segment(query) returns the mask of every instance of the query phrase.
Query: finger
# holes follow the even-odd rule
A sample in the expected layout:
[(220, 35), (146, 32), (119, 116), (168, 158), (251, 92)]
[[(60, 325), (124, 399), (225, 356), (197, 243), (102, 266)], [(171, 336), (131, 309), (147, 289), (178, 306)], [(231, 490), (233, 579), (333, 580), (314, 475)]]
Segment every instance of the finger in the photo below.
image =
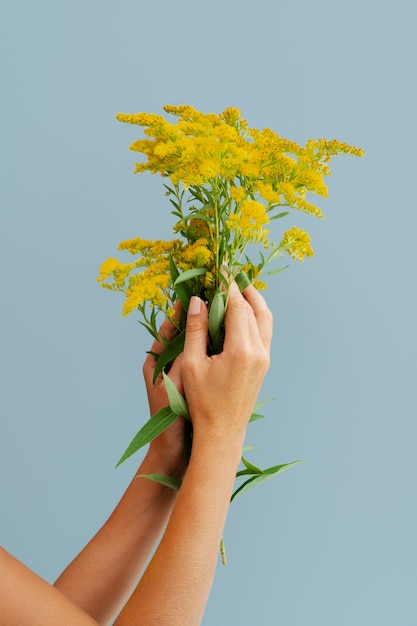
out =
[(273, 319), (272, 314), (268, 307), (264, 298), (253, 285), (249, 285), (243, 292), (243, 296), (250, 305), (255, 315), (261, 339), (265, 347), (269, 349), (272, 338), (273, 326)]
[(225, 347), (229, 344), (237, 343), (236, 345), (241, 344), (242, 341), (247, 341), (252, 337), (254, 326), (256, 327), (256, 321), (254, 313), (250, 305), (240, 292), (234, 280), (230, 285), (228, 302), (225, 319)]
[(207, 306), (199, 297), (193, 296), (190, 301), (187, 316), (184, 350), (183, 353), (183, 360), (184, 366), (192, 362), (198, 363), (205, 359), (207, 355), (208, 318)]

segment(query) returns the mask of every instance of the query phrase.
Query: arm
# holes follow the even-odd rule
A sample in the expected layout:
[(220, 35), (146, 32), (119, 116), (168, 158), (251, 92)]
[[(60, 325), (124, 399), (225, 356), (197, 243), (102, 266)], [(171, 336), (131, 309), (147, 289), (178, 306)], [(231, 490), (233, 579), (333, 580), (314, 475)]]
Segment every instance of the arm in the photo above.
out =
[(34, 573), (0, 547), (0, 624), (6, 626), (97, 626), (97, 622), (75, 605), (56, 589)]
[[(173, 506), (176, 494), (173, 490), (148, 480), (133, 480), (109, 519), (84, 549), (64, 571), (53, 586), (43, 580), (6, 552), (0, 548), (0, 624), (10, 626), (85, 626), (96, 624), (109, 624), (129, 597), (155, 543), (164, 530)], [(137, 473), (159, 473), (182, 477), (185, 470), (182, 440), (183, 420), (177, 420), (173, 425), (152, 443), (146, 456)], [(144, 373), (151, 413), (152, 415), (168, 403), (162, 376), (153, 385), (154, 357), (149, 355), (144, 364)], [(160, 330), (160, 334), (169, 338), (176, 329), (166, 320)], [(178, 364), (171, 369), (170, 376), (181, 389), (180, 369)], [(163, 343), (155, 341), (150, 350), (157, 353), (162, 351)]]
[(224, 350), (221, 354), (210, 357), (206, 356), (207, 326), (207, 311), (203, 302), (197, 298), (192, 300), (187, 321), (186, 345), (180, 361), (184, 388), (193, 422), (194, 434), (190, 462), (164, 536), (138, 587), (117, 620), (114, 626), (132, 626), (142, 624), (156, 624), (166, 626), (196, 626), (200, 624), (214, 575), (219, 547), (233, 486), (236, 469), (239, 463), (247, 424), (269, 364), (269, 349), (272, 331), (272, 319), (263, 299), (252, 286), (246, 290), (244, 298), (233, 283), (226, 318), (226, 332)]
[[(152, 625), (196, 626), (200, 623), (214, 575), (220, 541), (229, 503), (235, 472), (239, 462), (247, 424), (268, 366), (272, 319), (263, 299), (253, 288), (247, 288), (244, 299), (233, 284), (226, 319), (226, 337), (223, 353), (210, 357), (206, 356), (207, 325), (207, 309), (198, 298), (193, 301), (187, 321), (187, 337), (184, 352), (170, 371), (170, 375), (180, 388), (182, 380), (193, 420), (194, 434), (192, 454), (182, 487), (174, 504), (175, 493), (144, 479), (132, 483), (110, 519), (80, 555), (58, 580), (56, 587), (52, 587), (0, 548), (0, 624), (11, 626), (88, 626), (107, 623), (114, 608), (125, 596), (143, 565), (144, 557), (172, 510), (170, 520), (160, 545), (139, 584), (117, 620), (115, 626)], [(166, 432), (166, 439), (155, 440), (141, 468), (144, 472), (184, 471), (183, 461), (177, 456), (181, 422), (172, 425), (177, 428)], [(150, 404), (162, 400), (163, 388), (150, 390)], [(152, 364), (145, 365), (145, 378), (149, 383)]]
[[(108, 624), (120, 610), (132, 592), (145, 565), (150, 553), (166, 526), (176, 497), (176, 492), (153, 481), (134, 478), (111, 516), (90, 542), (58, 578), (54, 586), (101, 624)], [(158, 473), (182, 478), (185, 470), (185, 461), (183, 451), (183, 422), (179, 419), (171, 427), (152, 442), (142, 464), (136, 474)], [(143, 371), (152, 415), (169, 403), (161, 374), (154, 385), (152, 381), (155, 364), (155, 358), (150, 354), (145, 361)], [(174, 327), (167, 319), (160, 328), (160, 336), (170, 338), (175, 331)], [(180, 368), (177, 362), (169, 374), (176, 384), (181, 388)], [(154, 341), (150, 352), (161, 353), (164, 347), (162, 342)]]

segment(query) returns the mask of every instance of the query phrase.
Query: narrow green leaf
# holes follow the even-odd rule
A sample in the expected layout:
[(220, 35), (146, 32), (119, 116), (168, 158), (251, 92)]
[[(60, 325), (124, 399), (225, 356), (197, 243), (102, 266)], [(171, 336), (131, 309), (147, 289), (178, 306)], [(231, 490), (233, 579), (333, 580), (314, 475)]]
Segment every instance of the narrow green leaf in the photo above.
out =
[(282, 212), (269, 218), (270, 220), (270, 221), (275, 219), (279, 219), (284, 217), (290, 214), (289, 213), (288, 211), (286, 212)]
[(297, 461), (275, 466), (262, 471), (262, 474), (258, 474), (253, 476), (246, 481), (236, 489), (231, 498), (231, 503), (238, 494), (242, 494), (251, 489), (257, 485), (267, 481), (275, 475), (284, 471), (285, 471), (291, 467), (303, 461), (298, 460)]
[(286, 266), (272, 270), (268, 271), (267, 274), (268, 275), (273, 275), (279, 273), (283, 271), (289, 267), (289, 265), (286, 265)]
[(240, 493), (242, 493), (244, 488), (246, 487), (248, 488), (244, 490), (249, 490), (251, 486), (248, 486), (258, 478), (259, 478), (259, 475), (254, 475), (256, 476), (252, 476), (237, 489), (234, 492), (231, 497), (230, 502), (232, 502), (236, 496)]
[(252, 413), (251, 417), (250, 415), (249, 423), (253, 422), (260, 419), (264, 419), (265, 417), (264, 415), (256, 413)]
[(151, 326), (142, 321), (138, 320), (139, 323), (146, 328), (153, 338), (157, 340), (159, 339), (158, 335)]
[(177, 286), (179, 284), (191, 279), (192, 278), (205, 274), (208, 271), (204, 268), (192, 268), (194, 269), (187, 270), (181, 273), (176, 279), (173, 286)]
[(251, 283), (251, 282), (245, 272), (241, 271), (236, 275), (235, 280), (237, 285), (240, 291), (243, 292)]
[(160, 354), (151, 350), (147, 351), (146, 350), (146, 354), (152, 355), (154, 357), (155, 361), (157, 361), (160, 355)]
[(124, 453), (118, 462), (116, 466), (117, 467), (138, 450), (145, 445), (149, 443), (173, 423), (177, 417), (168, 406), (162, 409), (152, 416), (139, 431), (133, 439)]
[(190, 298), (191, 298), (191, 291), (186, 283), (175, 285), (176, 281), (180, 275), (180, 273), (176, 266), (174, 261), (171, 255), (169, 255), (170, 271), (172, 282), (173, 282), (175, 291), (184, 311), (187, 312)]
[(261, 473), (264, 471), (252, 464), (248, 461), (242, 456), (241, 460), (246, 469), (253, 471), (255, 473)]
[(269, 398), (269, 399), (262, 401), (256, 403), (254, 409), (256, 411), (267, 404), (276, 399), (274, 398)]
[(177, 295), (178, 299), (181, 303), (182, 308), (185, 313), (188, 311), (189, 302), (192, 294), (185, 282), (184, 284), (179, 284), (174, 287), (175, 291)]
[(263, 470), (263, 473), (269, 475), (274, 475), (278, 473), (281, 473), (294, 466), (303, 462), (303, 460), (302, 459), (284, 464), (279, 465)]
[(179, 490), (182, 484), (182, 480), (174, 477), (167, 476), (160, 474), (153, 473), (151, 474), (140, 474), (135, 477), (135, 479), (140, 478), (146, 478), (153, 481), (176, 490)]
[(169, 255), (170, 272), (171, 276), (172, 282), (175, 283), (175, 281), (178, 277), (180, 273), (179, 272), (171, 255)]
[(162, 353), (159, 357), (156, 363), (153, 379), (153, 383), (154, 382), (163, 369), (172, 361), (183, 351), (185, 338), (185, 330), (179, 334), (171, 341), (167, 345)]
[(223, 327), (225, 312), (225, 307), (224, 292), (217, 291), (213, 298), (209, 313), (209, 333), (211, 340), (213, 354), (220, 353), (222, 349)]
[(240, 470), (237, 472), (236, 473), (236, 478), (239, 478), (243, 476), (257, 476), (261, 474), (259, 472), (255, 472), (249, 469), (243, 469), (245, 470)]
[(194, 219), (198, 219), (206, 221), (210, 221), (212, 219), (207, 214), (199, 212), (193, 212), (191, 213), (183, 219), (187, 220)]
[(171, 410), (178, 416), (181, 416), (190, 419), (190, 417), (187, 404), (184, 397), (180, 393), (177, 388), (174, 382), (163, 371), (162, 373), (165, 385)]

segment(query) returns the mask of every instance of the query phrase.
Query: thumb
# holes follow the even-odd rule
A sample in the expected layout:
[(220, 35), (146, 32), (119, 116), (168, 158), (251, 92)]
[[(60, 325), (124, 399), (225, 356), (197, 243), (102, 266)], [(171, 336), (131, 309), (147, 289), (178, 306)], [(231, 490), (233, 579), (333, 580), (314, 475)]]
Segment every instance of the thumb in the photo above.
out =
[(208, 329), (208, 313), (206, 304), (197, 296), (192, 296), (188, 307), (186, 328), (184, 350), (184, 357), (187, 359), (198, 361), (206, 357), (207, 351)]

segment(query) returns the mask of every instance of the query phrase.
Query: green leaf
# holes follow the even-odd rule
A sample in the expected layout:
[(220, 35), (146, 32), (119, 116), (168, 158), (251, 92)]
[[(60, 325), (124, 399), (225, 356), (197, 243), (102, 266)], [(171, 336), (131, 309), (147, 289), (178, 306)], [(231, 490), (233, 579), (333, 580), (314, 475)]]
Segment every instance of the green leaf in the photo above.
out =
[(269, 218), (270, 220), (270, 221), (275, 219), (279, 219), (284, 217), (290, 214), (289, 213), (287, 210), (286, 212), (282, 212)]
[(177, 415), (168, 406), (162, 409), (152, 416), (139, 431), (133, 439), (124, 453), (118, 462), (116, 466), (117, 467), (138, 450), (145, 445), (149, 443), (166, 429), (177, 419)]
[(172, 361), (183, 351), (185, 338), (185, 330), (179, 334), (171, 341), (167, 345), (162, 353), (159, 357), (156, 363), (154, 372), (153, 381), (155, 383), (157, 377), (171, 361)]
[(298, 460), (290, 463), (274, 466), (262, 471), (262, 474), (258, 474), (253, 476), (246, 481), (236, 489), (232, 496), (230, 501), (232, 502), (235, 497), (239, 494), (244, 493), (257, 485), (267, 481), (275, 475), (284, 471), (285, 471), (291, 467), (302, 462), (302, 460)]
[(206, 221), (210, 221), (212, 219), (207, 214), (199, 212), (192, 212), (191, 214), (184, 218), (184, 220), (198, 219)]
[(207, 271), (207, 269), (203, 268), (192, 268), (194, 269), (187, 270), (181, 273), (176, 279), (173, 286), (177, 286), (179, 284), (189, 280), (197, 276), (204, 275)]
[(253, 472), (252, 470), (248, 469), (243, 469), (245, 470), (240, 470), (237, 472), (236, 473), (236, 478), (239, 478), (243, 476), (257, 476), (261, 474), (258, 472)]
[(190, 419), (190, 417), (187, 404), (184, 397), (180, 393), (177, 388), (174, 382), (163, 371), (162, 373), (168, 397), (170, 407), (173, 413), (174, 413), (178, 416), (181, 416)]
[(254, 411), (251, 416), (249, 420), (249, 423), (255, 421), (259, 419), (263, 419), (266, 417), (265, 416), (256, 412), (258, 409), (265, 405), (273, 400), (273, 398), (271, 398), (264, 401), (258, 402), (255, 404)]
[(146, 478), (153, 481), (176, 490), (179, 490), (182, 484), (182, 480), (174, 477), (167, 476), (160, 474), (153, 473), (151, 474), (140, 474), (135, 477), (135, 479), (140, 478)]
[(251, 487), (247, 485), (249, 485), (253, 482), (258, 478), (259, 478), (259, 475), (254, 475), (256, 476), (252, 476), (237, 489), (234, 492), (231, 497), (230, 502), (232, 502), (236, 496), (240, 493), (243, 493), (244, 488), (247, 487), (245, 490), (249, 490)]
[(283, 271), (289, 267), (289, 265), (286, 265), (286, 266), (272, 270), (268, 271), (267, 274), (268, 275), (273, 275), (279, 273)]
[(173, 284), (180, 274), (171, 255), (169, 255), (170, 271), (172, 282), (173, 282)]
[(225, 307), (224, 292), (217, 291), (213, 298), (209, 313), (209, 333), (211, 340), (212, 350), (214, 354), (220, 353), (222, 349), (223, 329), (223, 325), (225, 314)]
[(242, 292), (251, 284), (251, 282), (245, 272), (241, 271), (236, 275), (235, 280), (237, 285), (241, 293)]
[(250, 415), (249, 423), (253, 422), (260, 419), (264, 419), (265, 417), (264, 415), (256, 413), (252, 413), (251, 417)]
[(191, 291), (187, 284), (180, 284), (175, 287), (175, 282), (180, 275), (180, 274), (171, 255), (169, 255), (170, 271), (172, 282), (173, 282), (175, 291), (185, 313), (188, 309), (189, 302), (191, 295)]
[(254, 409), (256, 411), (267, 404), (276, 399), (274, 398), (269, 398), (269, 399), (262, 401), (256, 403)]
[(252, 473), (259, 474), (263, 473), (263, 470), (252, 464), (248, 461), (242, 456), (242, 462), (246, 468), (247, 469), (252, 471)]
[(139, 323), (146, 328), (151, 335), (154, 339), (159, 340), (158, 334), (157, 334), (151, 326), (142, 321), (138, 320)]
[(282, 473), (282, 472), (287, 470), (292, 467), (301, 463), (305, 460), (301, 459), (295, 461), (284, 464), (279, 465), (263, 470), (263, 473), (267, 475), (274, 475), (278, 473)]

